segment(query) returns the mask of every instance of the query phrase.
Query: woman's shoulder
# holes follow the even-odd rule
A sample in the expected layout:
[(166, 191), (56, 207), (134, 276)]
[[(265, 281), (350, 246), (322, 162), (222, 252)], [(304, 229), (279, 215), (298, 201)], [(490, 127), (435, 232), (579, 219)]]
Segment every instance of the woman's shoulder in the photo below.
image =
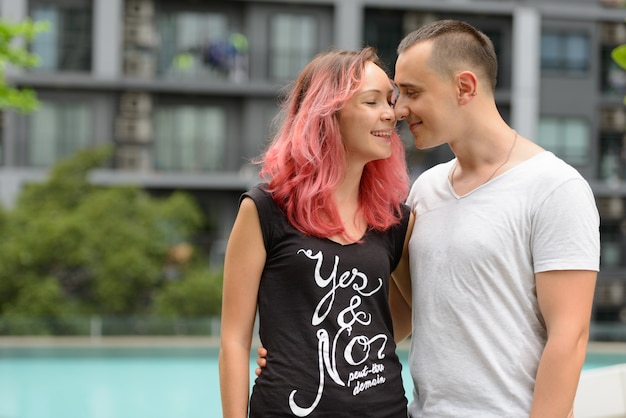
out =
[(259, 183), (249, 188), (249, 189), (241, 195), (240, 202), (245, 197), (249, 197), (254, 200), (271, 198), (271, 194), (268, 191), (268, 185), (265, 183)]

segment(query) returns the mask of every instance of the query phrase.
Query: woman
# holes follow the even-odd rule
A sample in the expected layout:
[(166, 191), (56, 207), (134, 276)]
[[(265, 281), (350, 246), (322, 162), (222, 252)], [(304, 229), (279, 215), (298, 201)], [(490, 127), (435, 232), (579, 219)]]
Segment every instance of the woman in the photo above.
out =
[(407, 417), (400, 363), (396, 354), (388, 297), (399, 294), (390, 276), (394, 269), (408, 269), (406, 250), (413, 219), (404, 202), (409, 189), (403, 146), (395, 130), (394, 87), (383, 70), (373, 49), (367, 48), (358, 52), (332, 51), (318, 55), (302, 70), (284, 104), (282, 125), (262, 159), (261, 178), (266, 181), (242, 196), (239, 211), (230, 236), (225, 257), (220, 362), (220, 380), (224, 418), (247, 417), (250, 351), (256, 311), (258, 306), (261, 344), (268, 349), (267, 366), (255, 383), (250, 400), (250, 417)]

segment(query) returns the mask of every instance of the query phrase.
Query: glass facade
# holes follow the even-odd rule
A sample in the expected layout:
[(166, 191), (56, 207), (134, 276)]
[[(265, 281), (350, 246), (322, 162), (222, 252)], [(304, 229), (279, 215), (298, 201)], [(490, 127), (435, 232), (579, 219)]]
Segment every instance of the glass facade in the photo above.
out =
[(227, 118), (225, 110), (219, 107), (209, 106), (190, 106), (182, 105), (162, 107), (156, 110), (155, 117), (154, 160), (155, 169), (166, 171), (200, 171), (211, 172), (225, 169), (226, 148), (225, 143), (227, 136)]
[(40, 56), (40, 64), (34, 71), (63, 71), (86, 72), (91, 71), (92, 61), (92, 9), (91, 2), (85, 1), (84, 2), (58, 5), (49, 3), (37, 2), (32, 5), (31, 17), (34, 21), (48, 21), (50, 26), (49, 30), (39, 34), (32, 43), (32, 52)]
[(626, 71), (617, 65), (617, 63), (611, 58), (611, 52), (614, 47), (612, 46), (603, 46), (601, 50), (601, 74), (602, 92), (606, 94), (621, 96), (626, 95)]
[(319, 27), (314, 16), (282, 13), (278, 13), (270, 17), (270, 36), (269, 40), (270, 56), (270, 63), (269, 74), (271, 79), (282, 80), (294, 79), (318, 51)]
[(219, 13), (205, 12), (173, 12), (160, 14), (157, 20), (157, 30), (161, 39), (157, 62), (157, 72), (160, 76), (171, 77), (205, 78), (228, 79), (235, 81), (243, 81), (247, 79), (248, 51), (248, 40), (244, 34), (233, 31), (227, 15)]
[[(294, 79), (315, 54), (334, 45), (374, 45), (392, 77), (397, 45), (405, 33), (432, 19), (459, 18), (477, 26), (493, 40), (500, 65), (496, 93), (497, 106), (507, 122), (521, 102), (514, 91), (513, 45), (521, 43), (512, 27), (523, 20), (512, 1), (504, 2), (512, 7), (492, 12), (482, 2), (459, 2), (460, 8), (427, 6), (419, 2), (394, 2), (369, 6), (359, 2), (305, 2), (161, 0), (6, 0), (2, 9), (27, 13), (34, 20), (50, 21), (50, 29), (37, 37), (30, 47), (42, 59), (39, 68), (16, 76), (16, 85), (33, 85), (44, 100), (40, 110), (27, 116), (6, 111), (0, 146), (0, 157), (5, 169), (29, 167), (38, 173), (78, 149), (96, 143), (113, 142), (116, 152), (113, 167), (130, 181), (151, 177), (146, 186), (154, 191), (160, 187), (198, 188), (207, 183), (206, 194), (219, 189), (237, 196), (245, 183), (240, 174), (254, 171), (245, 163), (264, 149), (271, 134), (282, 87)], [(597, 191), (599, 202), (613, 194), (626, 203), (626, 113), (606, 110), (624, 109), (622, 100), (626, 93), (626, 72), (614, 63), (609, 53), (617, 44), (626, 43), (626, 26), (619, 13), (581, 0), (571, 11), (563, 0), (564, 16), (547, 8), (538, 11), (541, 71), (539, 75), (536, 112), (542, 111), (534, 140), (578, 168)], [(613, 216), (602, 215), (602, 268), (626, 268), (626, 217), (620, 205)], [(435, 164), (453, 157), (448, 147), (417, 151), (404, 123), (399, 123), (412, 179)], [(148, 97), (145, 113), (137, 115), (123, 113), (120, 96), (133, 91)], [(120, 14), (120, 38), (112, 45), (102, 38), (107, 22), (94, 9)], [(215, 237), (222, 237), (229, 220), (216, 219), (229, 211), (216, 204)], [(574, 16), (588, 6), (595, 14)], [(100, 80), (102, 74), (111, 74), (111, 79)], [(351, 24), (362, 32), (355, 34)]]
[(376, 9), (367, 9), (365, 14), (364, 37), (364, 44), (369, 45), (375, 45), (377, 52), (389, 75), (393, 78), (395, 62), (397, 54), (397, 47), (404, 34), (402, 25), (404, 12), (398, 11), (392, 11)]
[(584, 33), (557, 32), (545, 31), (541, 37), (541, 69), (545, 71), (569, 74), (587, 74), (589, 67), (590, 53), (589, 40), (589, 36)]
[(538, 144), (574, 166), (579, 166), (589, 164), (590, 136), (590, 130), (588, 122), (584, 119), (571, 117), (549, 117), (545, 116), (540, 118), (537, 139)]
[(92, 135), (92, 111), (88, 103), (74, 102), (43, 102), (38, 110), (30, 116), (26, 157), (26, 165), (32, 167), (48, 167), (59, 160), (69, 156), (79, 150), (90, 145), (90, 139)]
[(620, 231), (621, 227), (621, 222), (610, 221), (606, 222), (603, 222), (600, 233), (602, 237), (601, 254), (601, 269), (615, 269), (624, 266), (624, 259), (622, 256), (622, 247), (621, 245), (622, 235)]
[(599, 177), (602, 180), (613, 182), (617, 182), (626, 179), (626, 168), (624, 150), (624, 133), (605, 133), (601, 135), (600, 140), (601, 145), (600, 150)]

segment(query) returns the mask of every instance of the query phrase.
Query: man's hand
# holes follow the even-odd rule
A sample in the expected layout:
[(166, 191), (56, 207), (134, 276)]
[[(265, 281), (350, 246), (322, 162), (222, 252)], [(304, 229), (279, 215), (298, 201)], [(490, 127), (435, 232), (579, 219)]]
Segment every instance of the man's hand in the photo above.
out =
[(255, 373), (257, 377), (261, 375), (263, 368), (265, 368), (267, 363), (266, 359), (267, 355), (267, 351), (263, 346), (259, 346), (257, 350), (258, 358), (257, 357), (257, 362), (258, 368), (256, 368)]

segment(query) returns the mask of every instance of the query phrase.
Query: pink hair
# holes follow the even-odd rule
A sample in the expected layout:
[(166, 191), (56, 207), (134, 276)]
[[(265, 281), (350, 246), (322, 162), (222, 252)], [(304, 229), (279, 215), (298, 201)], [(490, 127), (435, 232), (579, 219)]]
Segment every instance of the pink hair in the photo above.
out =
[[(379, 64), (378, 58), (373, 48), (365, 48), (359, 52), (345, 51), (331, 51), (317, 55), (301, 72), (283, 105), (283, 123), (261, 160), (262, 166), (260, 175), (269, 185), (269, 191), (292, 225), (305, 234), (318, 237), (327, 237), (335, 235), (347, 236), (334, 203), (333, 191), (342, 180), (346, 170), (346, 154), (337, 119), (337, 113), (358, 89), (362, 80), (366, 62), (370, 61)], [(400, 221), (400, 206), (408, 194), (408, 179), (404, 147), (398, 135), (395, 131), (392, 137), (392, 153), (389, 158), (372, 161), (365, 165), (360, 184), (360, 208), (370, 228), (383, 231)]]

